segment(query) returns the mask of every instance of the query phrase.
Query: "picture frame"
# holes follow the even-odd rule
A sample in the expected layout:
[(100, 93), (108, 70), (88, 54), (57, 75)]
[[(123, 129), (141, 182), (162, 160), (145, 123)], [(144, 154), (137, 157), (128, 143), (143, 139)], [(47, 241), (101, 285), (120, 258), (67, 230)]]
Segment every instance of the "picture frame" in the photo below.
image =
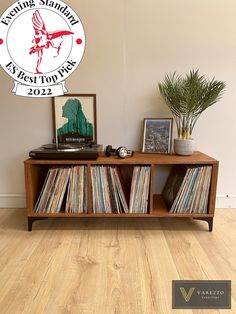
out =
[(84, 144), (97, 143), (97, 131), (96, 94), (68, 94), (63, 96), (53, 97), (53, 120), (54, 138), (56, 143), (63, 144)]
[(144, 121), (143, 137), (143, 141), (142, 152), (147, 153), (156, 153), (169, 154), (171, 153), (172, 141), (172, 136), (173, 118), (145, 118)]

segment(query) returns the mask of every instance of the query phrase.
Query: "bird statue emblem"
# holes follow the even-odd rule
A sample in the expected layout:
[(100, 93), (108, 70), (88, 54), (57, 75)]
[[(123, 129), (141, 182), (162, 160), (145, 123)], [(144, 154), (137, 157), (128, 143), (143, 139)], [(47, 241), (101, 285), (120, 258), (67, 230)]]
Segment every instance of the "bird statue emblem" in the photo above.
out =
[[(56, 49), (57, 53), (55, 57), (59, 56), (62, 45), (64, 40), (63, 40), (63, 36), (69, 35), (73, 35), (74, 33), (70, 31), (64, 30), (49, 32), (46, 29), (45, 24), (38, 10), (36, 10), (32, 17), (33, 27), (35, 32), (34, 39), (31, 41), (35, 44), (30, 49), (29, 54), (31, 55), (35, 53), (37, 53), (38, 57), (37, 63), (35, 71), (35, 74), (42, 74), (42, 73), (39, 69), (40, 66), (42, 62), (43, 57), (44, 49), (49, 49), (50, 47)], [(60, 37), (62, 38), (62, 40), (58, 46), (54, 44), (53, 40)]]

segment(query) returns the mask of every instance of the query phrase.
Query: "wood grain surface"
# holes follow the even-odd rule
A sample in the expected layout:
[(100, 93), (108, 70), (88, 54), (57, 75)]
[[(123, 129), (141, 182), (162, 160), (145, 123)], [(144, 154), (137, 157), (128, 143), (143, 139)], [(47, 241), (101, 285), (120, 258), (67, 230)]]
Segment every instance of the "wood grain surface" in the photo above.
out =
[[(14, 209), (0, 209), (0, 313), (9, 314), (27, 313), (50, 314), (58, 313), (67, 314), (138, 314), (195, 313), (199, 314), (218, 313), (236, 313), (236, 209), (224, 209), (216, 211), (214, 232), (208, 233), (205, 222), (179, 218), (145, 219), (107, 219), (103, 218), (85, 219), (52, 219), (34, 222), (34, 232), (27, 232), (26, 210)], [(232, 310), (172, 310), (172, 280), (189, 280), (232, 280)]]

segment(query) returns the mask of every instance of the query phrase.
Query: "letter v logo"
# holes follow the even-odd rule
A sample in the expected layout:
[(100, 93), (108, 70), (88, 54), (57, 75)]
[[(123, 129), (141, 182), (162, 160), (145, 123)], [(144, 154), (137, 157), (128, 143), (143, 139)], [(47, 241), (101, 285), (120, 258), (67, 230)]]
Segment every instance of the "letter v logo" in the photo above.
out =
[(180, 290), (186, 302), (189, 302), (195, 289), (196, 288), (190, 288), (188, 292), (188, 294), (185, 289), (186, 288), (180, 287)]

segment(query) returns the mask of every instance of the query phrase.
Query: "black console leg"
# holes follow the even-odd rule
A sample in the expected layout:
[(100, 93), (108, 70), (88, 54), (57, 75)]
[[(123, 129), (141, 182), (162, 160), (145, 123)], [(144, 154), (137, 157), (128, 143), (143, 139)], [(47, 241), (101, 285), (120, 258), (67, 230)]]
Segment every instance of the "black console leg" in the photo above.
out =
[(200, 220), (208, 222), (209, 230), (209, 232), (212, 232), (213, 228), (213, 217), (208, 217), (210, 218), (205, 217), (207, 218), (193, 218), (196, 220)]
[(34, 221), (39, 220), (48, 219), (48, 217), (28, 217), (28, 231), (31, 232), (32, 230), (32, 226)]
[(28, 231), (31, 232), (32, 230), (33, 218), (32, 217), (28, 217)]
[(212, 232), (213, 228), (213, 216), (212, 218), (208, 218), (207, 223), (208, 221), (209, 228), (209, 232)]

